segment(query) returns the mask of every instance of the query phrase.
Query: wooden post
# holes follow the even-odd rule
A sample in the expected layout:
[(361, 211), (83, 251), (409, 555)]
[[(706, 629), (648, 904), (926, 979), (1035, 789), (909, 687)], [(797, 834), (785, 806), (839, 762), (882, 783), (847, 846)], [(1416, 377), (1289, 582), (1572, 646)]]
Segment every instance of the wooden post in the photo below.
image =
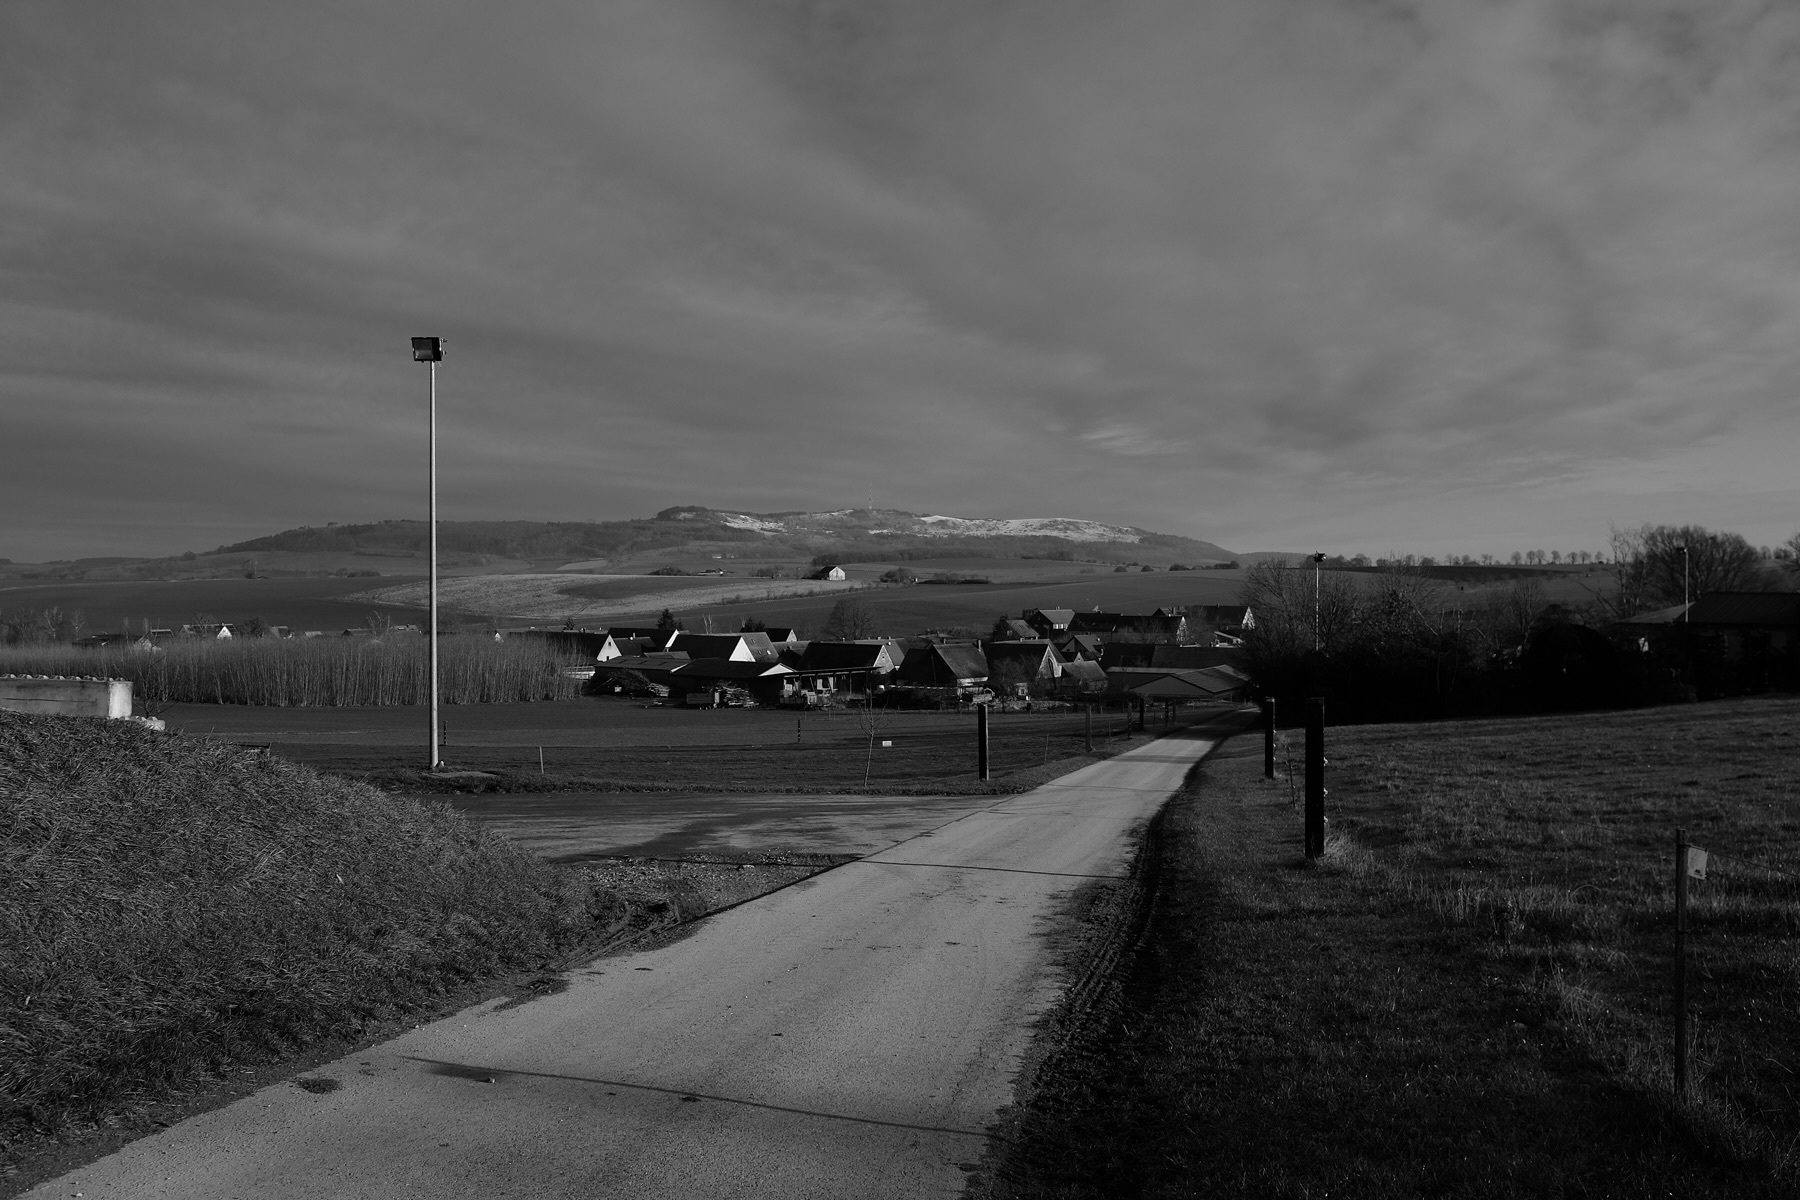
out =
[(1687, 1008), (1685, 958), (1685, 941), (1687, 910), (1687, 849), (1684, 828), (1676, 830), (1675, 885), (1674, 1034), (1674, 1081), (1677, 1100), (1685, 1100), (1688, 1094), (1687, 1063)]
[(1275, 761), (1276, 739), (1275, 735), (1276, 703), (1273, 698), (1265, 698), (1262, 702), (1262, 718), (1264, 741), (1264, 777), (1271, 780), (1275, 778)]
[(1137, 698), (1138, 718), (1138, 730), (1141, 732), (1146, 730), (1146, 699), (1141, 695)]
[(988, 731), (988, 705), (984, 703), (976, 706), (977, 714), (978, 772), (980, 780), (985, 781), (990, 780), (989, 742)]
[(1305, 718), (1305, 801), (1304, 824), (1305, 856), (1314, 860), (1324, 852), (1324, 700), (1321, 696), (1307, 699)]
[(1091, 703), (1084, 708), (1085, 720), (1084, 734), (1085, 738), (1085, 751), (1090, 754), (1093, 752), (1093, 707)]
[(543, 748), (540, 744), (538, 748), (540, 763), (540, 776), (545, 775), (545, 766), (544, 759)]

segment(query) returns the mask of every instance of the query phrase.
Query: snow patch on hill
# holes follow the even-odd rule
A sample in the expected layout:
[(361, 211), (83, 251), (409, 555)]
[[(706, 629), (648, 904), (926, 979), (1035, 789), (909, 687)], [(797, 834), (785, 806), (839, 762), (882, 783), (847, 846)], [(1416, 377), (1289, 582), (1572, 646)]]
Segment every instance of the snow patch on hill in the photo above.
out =
[(1002, 536), (1051, 536), (1073, 541), (1137, 543), (1142, 540), (1141, 534), (1132, 529), (1087, 520), (1059, 518), (969, 519), (937, 515), (925, 515), (919, 519), (930, 527), (929, 532), (965, 537)]

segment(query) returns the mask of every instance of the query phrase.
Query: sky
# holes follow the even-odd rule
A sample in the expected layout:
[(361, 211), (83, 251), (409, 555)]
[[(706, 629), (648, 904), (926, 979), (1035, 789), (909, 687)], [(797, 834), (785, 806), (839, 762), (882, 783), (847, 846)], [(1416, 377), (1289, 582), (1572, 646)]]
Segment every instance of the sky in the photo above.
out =
[(1083, 517), (1203, 538), (1233, 549), (1432, 554), (1604, 549), (1610, 525), (1697, 524), (1778, 545), (1800, 522), (1800, 3), (1733, 0), (1112, 0), (417, 0), (165, 0), (153, 6), (10, 0), (0, 8), (0, 555), (17, 561), (200, 549), (301, 525), (425, 516), (429, 369), (410, 361), (410, 335), (446, 338), (438, 380), (442, 517), (604, 521), (688, 503), (748, 512), (876, 506), (969, 517)]

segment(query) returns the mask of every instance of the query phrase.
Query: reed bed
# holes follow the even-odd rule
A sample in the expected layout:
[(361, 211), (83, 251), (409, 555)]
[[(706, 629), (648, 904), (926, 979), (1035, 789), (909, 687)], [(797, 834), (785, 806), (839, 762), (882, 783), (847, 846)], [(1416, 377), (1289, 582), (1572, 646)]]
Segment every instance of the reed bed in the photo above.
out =
[[(149, 648), (92, 648), (61, 645), (0, 646), (0, 674), (78, 675), (130, 679), (142, 703), (151, 710), (170, 703), (215, 703), (282, 707), (411, 705), (430, 703), (429, 643), (418, 634), (400, 633), (381, 638), (177, 640)], [(576, 661), (534, 641), (496, 641), (475, 635), (443, 637), (439, 650), (441, 699), (450, 704), (508, 703), (577, 698), (583, 681), (564, 674)]]

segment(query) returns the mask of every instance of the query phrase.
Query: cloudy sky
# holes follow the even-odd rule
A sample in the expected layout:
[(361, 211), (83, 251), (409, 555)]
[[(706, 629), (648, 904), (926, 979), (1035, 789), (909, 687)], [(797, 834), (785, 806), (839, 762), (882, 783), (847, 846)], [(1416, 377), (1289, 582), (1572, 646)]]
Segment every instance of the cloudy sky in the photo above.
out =
[(759, 511), (876, 505), (964, 516), (1082, 516), (1202, 537), (1231, 547), (1434, 553), (1601, 548), (1610, 523), (1695, 522), (1776, 544), (1800, 522), (1800, 3), (1660, 0), (654, 0), (87, 4), (7, 0), (0, 31), (0, 556), (31, 558), (198, 549), (295, 525), (424, 515), (426, 369), (409, 361), (410, 334), (448, 338), (440, 385), (444, 516), (608, 520), (687, 503)]

